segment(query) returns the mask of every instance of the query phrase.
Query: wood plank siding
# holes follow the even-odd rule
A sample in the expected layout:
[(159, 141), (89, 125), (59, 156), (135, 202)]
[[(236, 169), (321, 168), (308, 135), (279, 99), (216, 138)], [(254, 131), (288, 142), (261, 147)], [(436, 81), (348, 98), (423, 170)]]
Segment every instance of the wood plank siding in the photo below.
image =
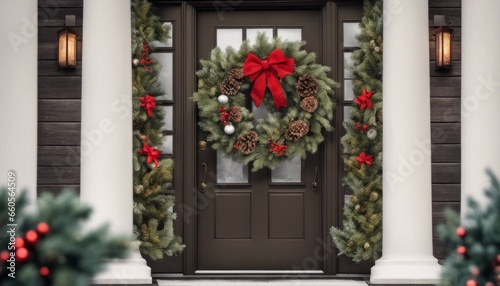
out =
[(445, 15), (455, 31), (452, 47), (453, 63), (453, 70), (446, 72), (435, 72), (435, 38), (430, 32), (429, 50), (430, 54), (431, 88), (431, 113), (432, 143), (432, 173), (433, 227), (434, 255), (439, 259), (446, 257), (448, 250), (438, 239), (435, 227), (444, 221), (443, 216), (443, 210), (448, 207), (459, 211), (460, 205), (461, 164), (460, 125), (461, 71), (461, 0), (429, 0), (429, 28), (431, 32), (434, 28), (433, 21), (435, 15)]
[[(72, 187), (79, 193), (80, 177), (80, 137), (81, 107), (81, 78), (82, 28), (83, 0), (38, 0), (38, 9), (38, 120), (38, 194), (45, 192), (57, 193), (64, 187)], [(65, 15), (76, 15), (76, 25), (74, 29), (78, 34), (77, 57), (78, 61), (76, 70), (60, 70), (57, 66), (57, 31), (63, 28), (65, 24)]]

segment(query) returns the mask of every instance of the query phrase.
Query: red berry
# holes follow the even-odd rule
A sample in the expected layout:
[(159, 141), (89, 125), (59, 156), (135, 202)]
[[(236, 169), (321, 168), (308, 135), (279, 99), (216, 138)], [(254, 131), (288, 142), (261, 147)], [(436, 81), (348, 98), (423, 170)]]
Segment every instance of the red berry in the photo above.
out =
[(42, 222), (37, 225), (37, 229), (38, 233), (42, 234), (43, 235), (47, 234), (50, 230), (50, 228), (48, 224), (44, 222)]
[(469, 280), (466, 282), (466, 286), (477, 286), (477, 282), (474, 280)]
[(466, 232), (465, 228), (461, 227), (458, 227), (456, 231), (457, 236), (462, 237), (464, 237), (465, 236), (467, 232)]
[(0, 258), (2, 261), (6, 261), (8, 260), (10, 256), (9, 252), (5, 250), (6, 251), (2, 251), (0, 254)]
[(475, 277), (479, 276), (480, 272), (480, 269), (477, 267), (471, 267), (470, 270), (471, 275)]
[(494, 286), (496, 285), (492, 282), (487, 282), (487, 284), (486, 282), (484, 286)]
[(16, 250), (16, 259), (18, 259), (20, 261), (25, 261), (28, 257), (29, 253), (27, 249), (25, 248), (20, 248)]
[(38, 238), (38, 234), (35, 231), (31, 230), (27, 232), (26, 231), (25, 237), (27, 242), (32, 244), (36, 243)]
[(15, 247), (17, 248), (21, 248), (25, 246), (25, 242), (24, 241), (21, 237), (17, 237), (15, 240)]
[(497, 264), (500, 264), (500, 254), (496, 256), (496, 260)]
[(466, 253), (466, 247), (464, 246), (459, 246), (456, 251), (457, 251), (457, 253), (461, 255), (465, 255)]
[(39, 272), (41, 276), (48, 276), (50, 272), (48, 267), (43, 266), (43, 267), (40, 268)]

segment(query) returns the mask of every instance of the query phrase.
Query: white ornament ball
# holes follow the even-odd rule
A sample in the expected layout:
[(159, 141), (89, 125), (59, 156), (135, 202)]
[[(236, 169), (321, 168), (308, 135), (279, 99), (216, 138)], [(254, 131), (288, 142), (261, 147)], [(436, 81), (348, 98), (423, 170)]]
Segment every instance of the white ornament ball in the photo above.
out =
[(228, 97), (228, 96), (221, 94), (223, 95), (218, 96), (218, 102), (222, 104), (224, 104), (228, 103), (229, 98)]
[(372, 140), (376, 138), (377, 136), (377, 131), (375, 129), (371, 129), (367, 131), (367, 137)]
[(229, 135), (232, 135), (235, 131), (235, 129), (233, 125), (229, 124), (230, 125), (226, 125), (224, 128), (224, 132)]
[(139, 59), (134, 58), (132, 62), (134, 66), (138, 66), (139, 62)]

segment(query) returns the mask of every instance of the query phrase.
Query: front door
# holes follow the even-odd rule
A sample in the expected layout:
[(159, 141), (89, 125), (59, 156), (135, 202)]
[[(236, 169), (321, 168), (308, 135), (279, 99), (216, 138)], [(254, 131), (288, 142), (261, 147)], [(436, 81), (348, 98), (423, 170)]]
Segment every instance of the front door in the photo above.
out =
[[(304, 263), (317, 250), (318, 242), (324, 235), (322, 228), (323, 208), (322, 198), (325, 191), (321, 183), (320, 177), (324, 154), (323, 147), (314, 155), (309, 154), (305, 161), (298, 158), (279, 167), (275, 170), (264, 169), (257, 172), (250, 172), (251, 166), (244, 166), (212, 150), (209, 146), (205, 151), (197, 150), (197, 186), (204, 181), (209, 185), (206, 192), (197, 191), (198, 216), (197, 221), (197, 270), (226, 270), (230, 271), (259, 270), (293, 270)], [(210, 50), (217, 46), (224, 48), (229, 45), (238, 48), (243, 40), (255, 38), (257, 32), (263, 32), (272, 37), (278, 36), (284, 39), (306, 41), (305, 50), (317, 53), (317, 61), (321, 63), (321, 10), (297, 11), (260, 11), (199, 11), (197, 17), (197, 59), (209, 58)], [(198, 141), (206, 141), (207, 134), (198, 129), (197, 136)], [(315, 271), (322, 270), (322, 261), (307, 269)], [(259, 116), (265, 116), (264, 111), (253, 108), (254, 113)], [(318, 188), (313, 188), (312, 181), (318, 181)], [(252, 109), (251, 98), (246, 104)]]

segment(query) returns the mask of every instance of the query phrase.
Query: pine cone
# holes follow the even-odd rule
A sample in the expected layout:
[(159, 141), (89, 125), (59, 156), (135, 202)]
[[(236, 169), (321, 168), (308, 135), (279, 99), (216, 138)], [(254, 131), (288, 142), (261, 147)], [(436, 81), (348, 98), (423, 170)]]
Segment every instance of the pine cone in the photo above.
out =
[(228, 114), (229, 114), (228, 119), (233, 122), (239, 122), (242, 120), (242, 116), (240, 110), (241, 109), (237, 106), (233, 106), (229, 109)]
[(315, 111), (317, 109), (318, 105), (318, 100), (313, 96), (308, 96), (301, 101), (300, 105), (304, 111), (311, 113)]
[(250, 154), (254, 152), (256, 148), (258, 138), (258, 134), (254, 131), (252, 130), (240, 136), (237, 141), (235, 146), (238, 150), (244, 154)]
[(318, 91), (319, 87), (317, 80), (313, 77), (309, 75), (305, 74), (306, 75), (301, 75), (298, 80), (296, 86), (297, 93), (302, 97), (307, 97), (315, 95)]
[(242, 82), (238, 80), (231, 76), (227, 76), (221, 83), (220, 86), (221, 93), (227, 95), (232, 95), (236, 94), (239, 90), (241, 86)]
[(287, 140), (296, 142), (296, 141), (304, 136), (308, 133), (309, 129), (308, 124), (301, 120), (299, 120), (291, 123), (289, 127), (285, 133), (285, 137)]
[(139, 119), (133, 119), (133, 130), (142, 130), (144, 127), (145, 123), (146, 122)]
[(244, 75), (243, 74), (243, 70), (240, 68), (233, 68), (229, 73), (229, 77), (231, 77), (235, 79), (240, 82), (243, 82)]

